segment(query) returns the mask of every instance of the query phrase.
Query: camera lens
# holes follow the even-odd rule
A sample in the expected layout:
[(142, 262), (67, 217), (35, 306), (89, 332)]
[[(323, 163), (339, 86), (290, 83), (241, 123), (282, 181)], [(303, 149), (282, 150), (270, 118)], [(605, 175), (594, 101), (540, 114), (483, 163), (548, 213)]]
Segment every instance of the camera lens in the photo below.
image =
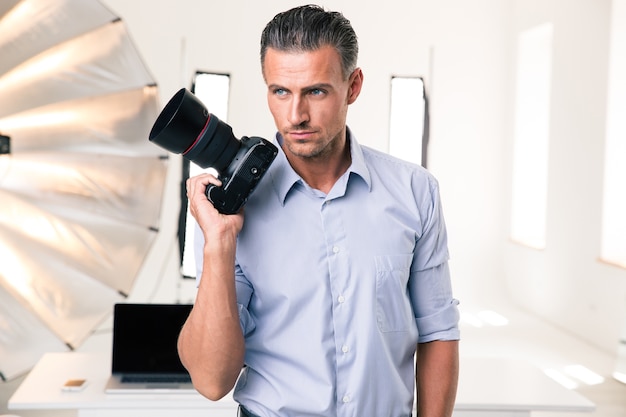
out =
[(179, 154), (203, 168), (213, 167), (219, 172), (223, 172), (234, 158), (240, 147), (240, 141), (232, 134), (232, 128), (209, 112), (199, 99), (183, 87), (172, 97), (160, 114), (155, 122), (149, 135), (149, 140), (171, 152)]

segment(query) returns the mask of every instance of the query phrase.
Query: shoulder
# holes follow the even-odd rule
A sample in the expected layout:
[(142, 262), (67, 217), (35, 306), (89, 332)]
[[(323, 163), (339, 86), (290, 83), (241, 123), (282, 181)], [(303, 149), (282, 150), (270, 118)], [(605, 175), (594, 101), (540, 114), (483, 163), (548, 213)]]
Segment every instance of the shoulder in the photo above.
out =
[(407, 181), (414, 185), (419, 185), (422, 187), (427, 184), (430, 189), (438, 189), (438, 181), (432, 173), (420, 165), (405, 160), (367, 146), (361, 145), (364, 160), (373, 177), (378, 177), (382, 182), (386, 179), (390, 180), (403, 182)]

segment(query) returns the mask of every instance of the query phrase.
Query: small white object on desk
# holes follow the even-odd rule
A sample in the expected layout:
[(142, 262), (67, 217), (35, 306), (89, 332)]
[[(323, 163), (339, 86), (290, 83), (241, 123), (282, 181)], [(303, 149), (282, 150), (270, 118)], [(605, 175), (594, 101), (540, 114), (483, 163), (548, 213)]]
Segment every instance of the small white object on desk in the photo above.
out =
[(81, 391), (87, 386), (88, 382), (86, 379), (68, 379), (63, 385), (61, 388), (62, 390), (72, 392), (79, 392)]

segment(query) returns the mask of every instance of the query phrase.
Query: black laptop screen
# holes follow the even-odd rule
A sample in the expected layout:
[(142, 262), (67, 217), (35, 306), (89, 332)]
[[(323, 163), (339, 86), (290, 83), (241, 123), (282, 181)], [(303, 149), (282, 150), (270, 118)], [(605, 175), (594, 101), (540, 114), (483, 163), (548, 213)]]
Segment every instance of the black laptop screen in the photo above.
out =
[(137, 373), (154, 374), (183, 373), (187, 372), (180, 361), (177, 350), (177, 339), (180, 331), (193, 305), (187, 304), (117, 304), (114, 307), (113, 330), (112, 372), (116, 374), (123, 373)]

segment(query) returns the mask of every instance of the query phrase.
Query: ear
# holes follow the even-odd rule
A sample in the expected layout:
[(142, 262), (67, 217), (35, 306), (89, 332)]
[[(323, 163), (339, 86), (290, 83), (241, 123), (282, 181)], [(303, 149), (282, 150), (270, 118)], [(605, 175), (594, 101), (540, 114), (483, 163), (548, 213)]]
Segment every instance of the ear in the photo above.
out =
[(359, 95), (363, 84), (363, 73), (360, 68), (356, 68), (350, 76), (349, 82), (350, 84), (348, 92), (347, 103), (350, 104), (354, 103)]

